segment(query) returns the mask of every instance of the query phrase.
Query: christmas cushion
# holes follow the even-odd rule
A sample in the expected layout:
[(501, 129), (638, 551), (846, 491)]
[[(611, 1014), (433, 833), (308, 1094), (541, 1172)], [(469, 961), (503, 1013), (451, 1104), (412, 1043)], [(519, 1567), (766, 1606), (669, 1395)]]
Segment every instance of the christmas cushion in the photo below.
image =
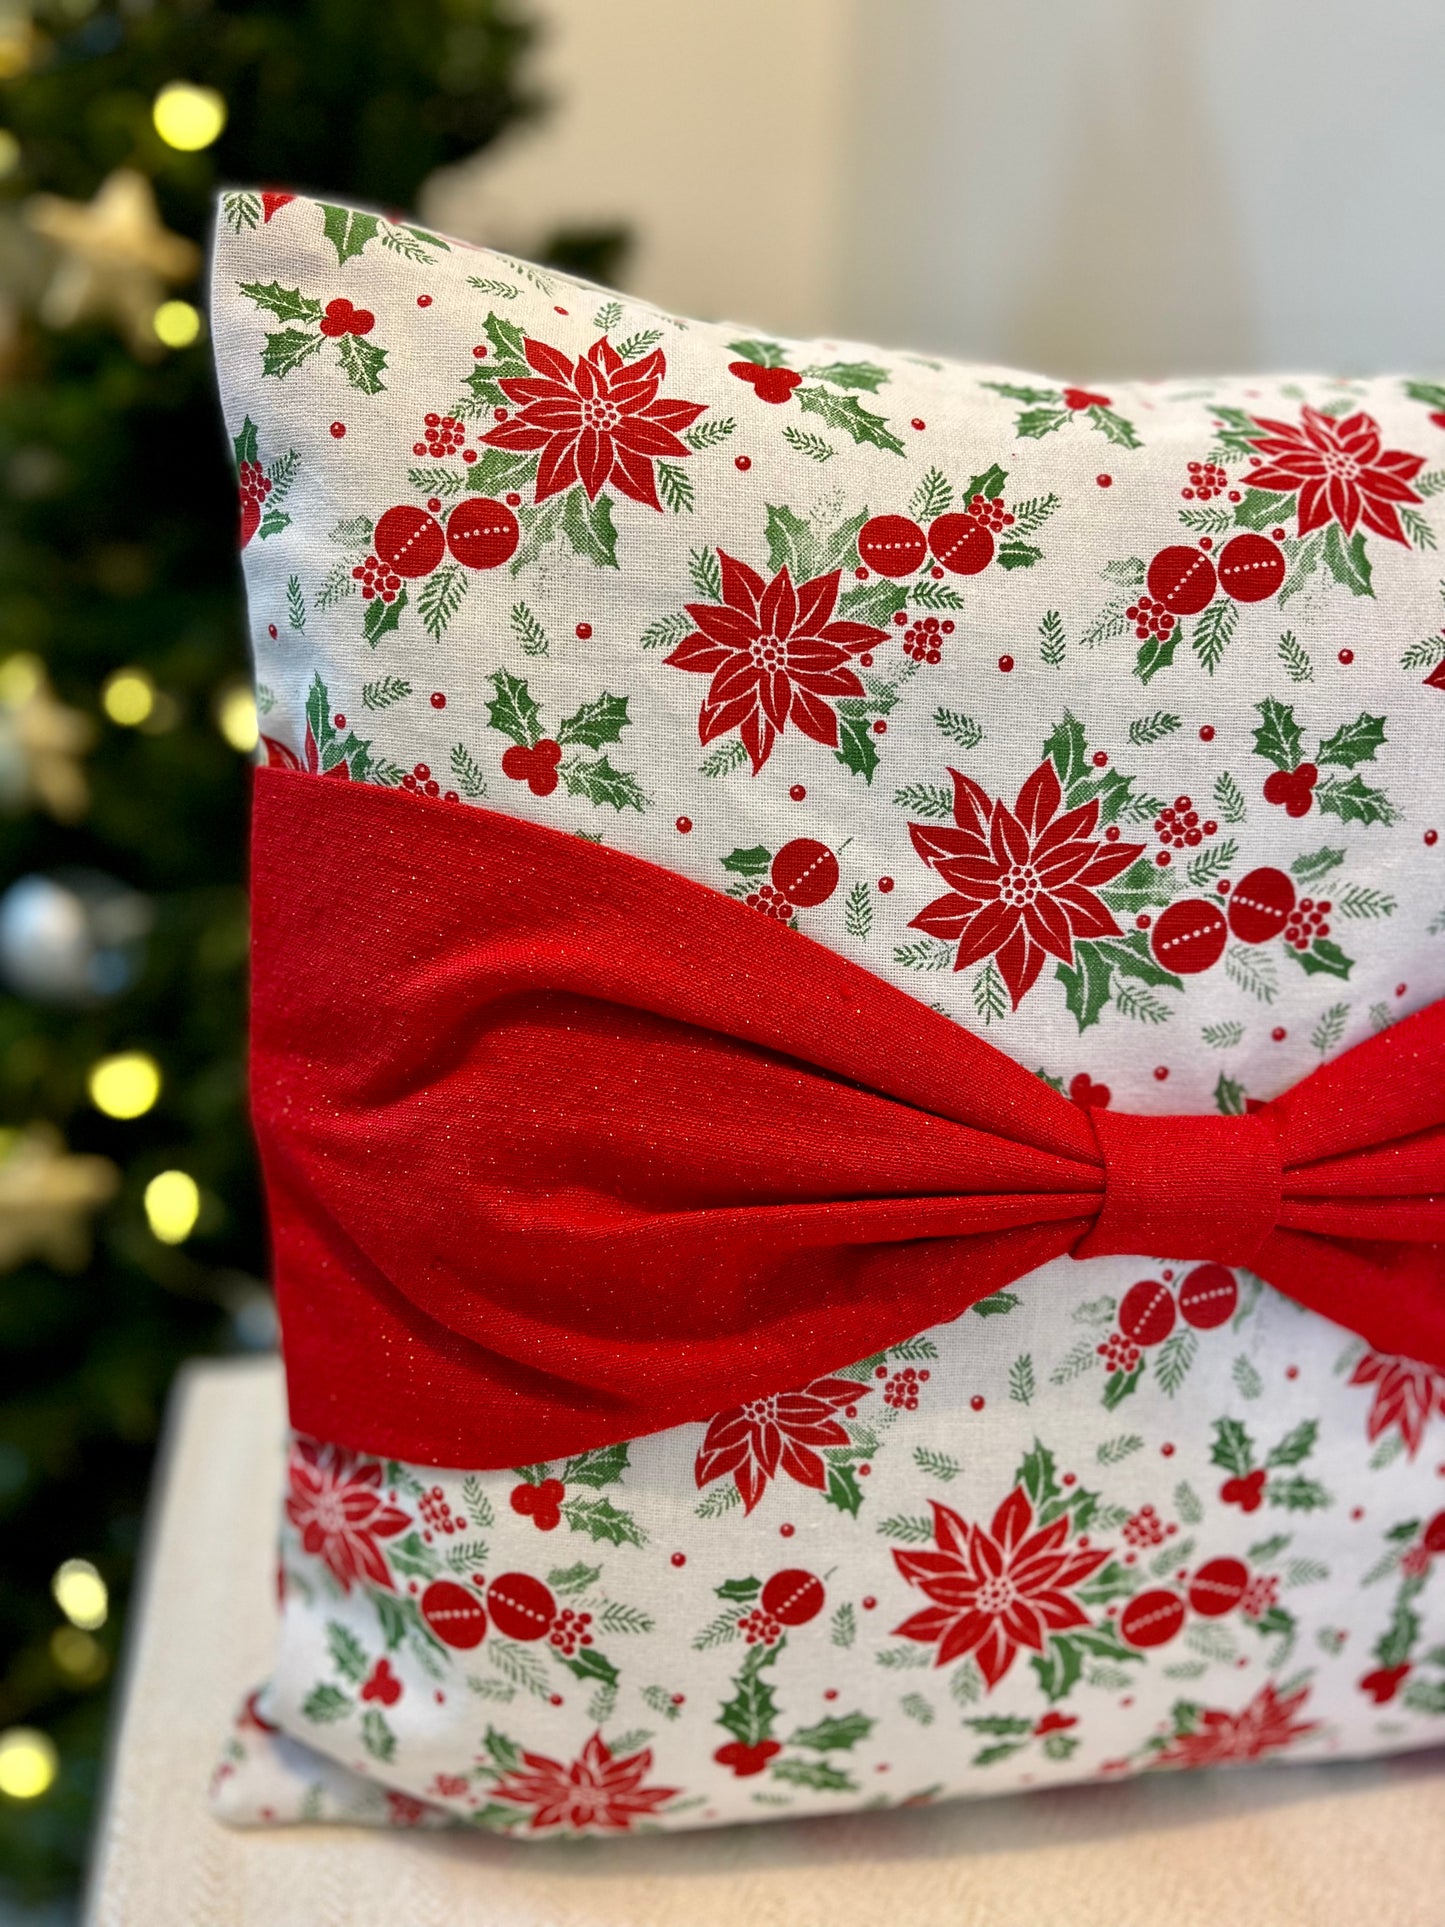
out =
[(279, 1658), (225, 1746), (214, 1798), (226, 1818), (465, 1823), (519, 1839), (684, 1828), (1283, 1756), (1323, 1760), (1445, 1740), (1445, 637), (1438, 541), (1445, 484), (1445, 389), (1412, 379), (1199, 381), (1084, 388), (1003, 370), (695, 322), (379, 215), (273, 193), (224, 198), (212, 301), (222, 403), (235, 449), (265, 765), (256, 773), (253, 1100), (268, 1184), (293, 1427), (281, 1526)]

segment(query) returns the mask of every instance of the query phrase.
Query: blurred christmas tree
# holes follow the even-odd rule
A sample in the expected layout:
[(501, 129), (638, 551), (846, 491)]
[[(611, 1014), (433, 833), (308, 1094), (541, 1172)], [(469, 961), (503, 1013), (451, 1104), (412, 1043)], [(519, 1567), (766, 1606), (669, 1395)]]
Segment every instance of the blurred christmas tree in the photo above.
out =
[[(244, 1091), (246, 753), (256, 740), (235, 552), (236, 492), (213, 399), (197, 285), (216, 184), (263, 181), (404, 209), (433, 168), (474, 152), (529, 108), (516, 73), (530, 30), (502, 0), (0, 0), (0, 891), (0, 1358), (0, 1891), (38, 1898), (73, 1888), (97, 1784), (110, 1678), (167, 1382), (185, 1354), (269, 1340), (265, 1258)], [(618, 236), (574, 234), (543, 250), (563, 265), (606, 276)]]

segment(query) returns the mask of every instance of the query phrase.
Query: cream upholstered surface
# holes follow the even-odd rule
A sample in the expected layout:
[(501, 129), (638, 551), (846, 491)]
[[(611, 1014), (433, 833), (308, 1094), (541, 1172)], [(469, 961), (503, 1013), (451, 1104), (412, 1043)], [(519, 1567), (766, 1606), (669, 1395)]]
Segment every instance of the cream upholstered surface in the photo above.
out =
[(87, 1919), (88, 1927), (467, 1927), (857, 1927), (888, 1921), (915, 1927), (1309, 1927), (1439, 1927), (1445, 1905), (1445, 1752), (1354, 1764), (1262, 1767), (1013, 1796), (920, 1810), (782, 1823), (686, 1836), (528, 1848), (470, 1834), (402, 1833), (331, 1827), (245, 1832), (221, 1826), (206, 1810), (207, 1779), (238, 1698), (267, 1668), (274, 1629), (271, 1547), (283, 1433), (281, 1375), (272, 1363), (196, 1365), (180, 1383), (154, 1506), (147, 1574), (136, 1622)]

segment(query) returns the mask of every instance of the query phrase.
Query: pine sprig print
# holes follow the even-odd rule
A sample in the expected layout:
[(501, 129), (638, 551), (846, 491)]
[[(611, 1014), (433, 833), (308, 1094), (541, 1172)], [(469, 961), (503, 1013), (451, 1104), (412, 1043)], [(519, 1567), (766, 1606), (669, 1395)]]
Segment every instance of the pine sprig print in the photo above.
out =
[(1157, 710), (1150, 715), (1131, 722), (1128, 732), (1129, 742), (1136, 746), (1153, 744), (1178, 731), (1182, 726), (1182, 718), (1176, 714)]
[(362, 705), (369, 710), (382, 710), (412, 694), (412, 684), (404, 678), (389, 675), (362, 685)]
[(894, 793), (893, 802), (911, 815), (930, 821), (944, 821), (952, 817), (953, 809), (952, 791), (942, 786), (920, 782), (901, 787)]
[(914, 1461), (921, 1471), (946, 1483), (950, 1483), (962, 1473), (962, 1463), (951, 1455), (929, 1447), (919, 1446), (914, 1449)]
[(1335, 899), (1335, 907), (1339, 914), (1350, 919), (1378, 919), (1392, 916), (1397, 908), (1397, 899), (1389, 892), (1368, 886), (1348, 883), (1340, 888)]
[(1213, 796), (1221, 817), (1227, 824), (1236, 825), (1244, 821), (1247, 813), (1243, 791), (1237, 781), (1229, 772), (1225, 771), (1218, 776), (1213, 787)]
[[(983, 726), (973, 718), (953, 709), (941, 707), (932, 712), (934, 724), (947, 739), (961, 749), (970, 750), (978, 746), (985, 734)], [(952, 812), (952, 800), (950, 795), (948, 814)]]
[(897, 946), (893, 952), (893, 961), (904, 968), (926, 971), (934, 971), (952, 968), (954, 954), (952, 946), (937, 939), (925, 939)]
[(306, 622), (306, 604), (300, 577), (293, 574), (288, 577), (287, 586), (287, 606), (289, 627), (296, 633), (304, 634)]
[(1063, 662), (1066, 651), (1066, 640), (1062, 619), (1058, 611), (1052, 610), (1045, 613), (1039, 624), (1040, 652), (1043, 661), (1050, 667), (1059, 667)]
[(1279, 986), (1273, 958), (1267, 952), (1252, 946), (1233, 944), (1226, 950), (1225, 963), (1226, 974), (1233, 983), (1266, 1004), (1272, 1004), (1278, 994)]
[(463, 743), (458, 743), (452, 746), (449, 757), (450, 767), (461, 793), (470, 800), (475, 800), (487, 794), (486, 780), (481, 766)]
[(695, 505), (695, 493), (693, 483), (687, 472), (676, 463), (658, 460), (654, 466), (659, 497), (666, 508), (673, 513), (691, 513)]
[(417, 607), (425, 628), (433, 640), (440, 640), (465, 599), (468, 585), (465, 571), (458, 564), (446, 564), (436, 570), (423, 584), (417, 598)]
[(1235, 1049), (1243, 1041), (1245, 1034), (1245, 1026), (1241, 1022), (1231, 1020), (1204, 1026), (1201, 1032), (1202, 1038), (1206, 1045), (1214, 1049)]
[(1001, 1021), (1007, 1013), (1008, 1006), (1007, 991), (995, 961), (990, 957), (973, 976), (970, 988), (975, 1014), (986, 1027)]
[(1278, 640), (1277, 652), (1286, 673), (1292, 682), (1302, 683), (1314, 681), (1314, 668), (1308, 653), (1292, 631), (1285, 631)]
[(915, 521), (926, 524), (952, 508), (955, 490), (938, 467), (930, 467), (917, 485), (910, 500), (909, 513)]
[(1322, 1057), (1326, 1056), (1339, 1047), (1345, 1033), (1351, 1007), (1348, 1002), (1331, 1005), (1321, 1016), (1311, 1034), (1311, 1045)]
[(1025, 1405), (1031, 1404), (1036, 1388), (1035, 1372), (1031, 1355), (1024, 1352), (1015, 1359), (1009, 1370), (1009, 1396), (1012, 1401)]
[(547, 633), (539, 618), (525, 601), (519, 601), (511, 609), (509, 620), (512, 631), (519, 643), (524, 654), (535, 657), (548, 654), (550, 645)]
[(734, 417), (711, 418), (699, 422), (684, 432), (681, 438), (693, 452), (700, 452), (716, 447), (729, 438), (735, 432), (736, 422)]
[(871, 892), (867, 884), (860, 881), (850, 887), (845, 906), (845, 929), (848, 936), (865, 941), (870, 934), (873, 922), (874, 910)]
[(715, 551), (709, 547), (691, 550), (689, 557), (689, 569), (694, 585), (701, 599), (721, 604), (723, 599), (720, 567)]
[(820, 465), (833, 458), (837, 451), (824, 437), (800, 429), (789, 424), (783, 430), (783, 439), (799, 453)]

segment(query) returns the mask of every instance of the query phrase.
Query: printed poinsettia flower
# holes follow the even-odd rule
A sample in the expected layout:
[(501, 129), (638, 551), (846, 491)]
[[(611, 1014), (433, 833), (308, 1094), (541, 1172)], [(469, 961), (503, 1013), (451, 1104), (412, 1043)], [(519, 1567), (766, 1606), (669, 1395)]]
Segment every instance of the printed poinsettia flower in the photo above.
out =
[(564, 1825), (575, 1831), (619, 1832), (629, 1830), (636, 1819), (648, 1817), (680, 1791), (671, 1787), (646, 1787), (642, 1784), (654, 1762), (650, 1747), (617, 1760), (596, 1731), (570, 1766), (537, 1753), (523, 1752), (521, 1767), (513, 1768), (492, 1788), (492, 1797), (532, 1808), (529, 1829), (538, 1830)]
[(868, 624), (833, 618), (841, 573), (838, 569), (795, 585), (786, 563), (768, 583), (752, 568), (719, 550), (723, 603), (685, 605), (695, 627), (664, 660), (673, 667), (712, 677), (699, 717), (699, 741), (705, 744), (736, 727), (748, 752), (754, 775), (764, 766), (778, 737), (789, 724), (830, 749), (838, 747), (838, 720), (831, 699), (864, 696), (864, 686), (847, 662), (885, 643), (886, 631)]
[(1421, 1362), (1366, 1352), (1356, 1365), (1349, 1382), (1353, 1385), (1372, 1385), (1375, 1389), (1366, 1428), (1368, 1441), (1374, 1442), (1397, 1426), (1409, 1457), (1413, 1458), (1421, 1447), (1429, 1420), (1434, 1412), (1445, 1416), (1445, 1377)]
[(1318, 1729), (1318, 1721), (1296, 1721), (1294, 1717), (1302, 1708), (1312, 1689), (1307, 1685), (1282, 1698), (1278, 1696), (1273, 1682), (1267, 1682), (1244, 1710), (1236, 1714), (1216, 1708), (1205, 1711), (1192, 1731), (1176, 1734), (1152, 1762), (1153, 1767), (1199, 1768), (1252, 1760), (1284, 1748)]
[(694, 1465), (698, 1489), (731, 1473), (747, 1512), (753, 1511), (772, 1478), (781, 1470), (800, 1484), (820, 1490), (826, 1487), (827, 1468), (816, 1447), (847, 1446), (850, 1436), (834, 1414), (867, 1396), (869, 1388), (854, 1381), (824, 1377), (801, 1389), (755, 1399), (713, 1417)]
[(989, 1690), (1005, 1677), (1021, 1647), (1042, 1654), (1051, 1633), (1089, 1624), (1089, 1617), (1069, 1590), (1091, 1576), (1109, 1557), (1108, 1549), (1069, 1547), (1070, 1516), (1062, 1512), (1045, 1527), (1036, 1527), (1033, 1505), (1023, 1486), (1016, 1486), (998, 1508), (989, 1526), (969, 1522), (940, 1502), (932, 1501), (936, 1551), (893, 1551), (899, 1573), (934, 1602), (893, 1629), (896, 1635), (937, 1646), (935, 1664), (941, 1667), (971, 1652)]
[(305, 1553), (320, 1557), (346, 1592), (357, 1579), (388, 1589), (395, 1589), (378, 1540), (394, 1536), (411, 1524), (407, 1514), (388, 1502), (382, 1490), (383, 1474), (379, 1462), (361, 1459), (344, 1448), (297, 1439), (291, 1454), (286, 1514), (299, 1533)]
[(610, 484), (620, 493), (660, 511), (653, 464), (659, 458), (683, 459), (692, 452), (679, 436), (708, 405), (658, 397), (666, 367), (665, 355), (658, 349), (633, 362), (625, 362), (604, 335), (576, 360), (531, 337), (524, 337), (524, 351), (532, 376), (499, 378), (499, 387), (520, 407), (518, 415), (498, 424), (482, 438), (486, 444), (516, 452), (541, 451), (533, 499), (540, 503), (580, 482), (591, 500)]
[(1361, 521), (1369, 530), (1404, 544), (1409, 541), (1398, 515), (1398, 505), (1418, 503), (1423, 499), (1409, 484), (1424, 465), (1425, 458), (1400, 450), (1383, 450), (1378, 423), (1362, 412), (1337, 420), (1305, 405), (1299, 426), (1268, 418), (1253, 418), (1262, 435), (1249, 438), (1264, 460), (1243, 476), (1244, 486), (1271, 492), (1298, 492), (1298, 535), (1303, 536), (1333, 520), (1349, 535)]
[(956, 971), (994, 955), (1015, 1009), (1035, 981), (1048, 955), (1071, 964), (1075, 940), (1124, 934), (1096, 890), (1128, 868), (1143, 852), (1143, 845), (1093, 840), (1099, 814), (1097, 799), (1061, 813), (1062, 791), (1052, 760), (1046, 758), (1024, 782), (1012, 809), (955, 769), (949, 771), (954, 787), (954, 826), (909, 823), (916, 852), (951, 888), (911, 919), (911, 926), (958, 945)]

